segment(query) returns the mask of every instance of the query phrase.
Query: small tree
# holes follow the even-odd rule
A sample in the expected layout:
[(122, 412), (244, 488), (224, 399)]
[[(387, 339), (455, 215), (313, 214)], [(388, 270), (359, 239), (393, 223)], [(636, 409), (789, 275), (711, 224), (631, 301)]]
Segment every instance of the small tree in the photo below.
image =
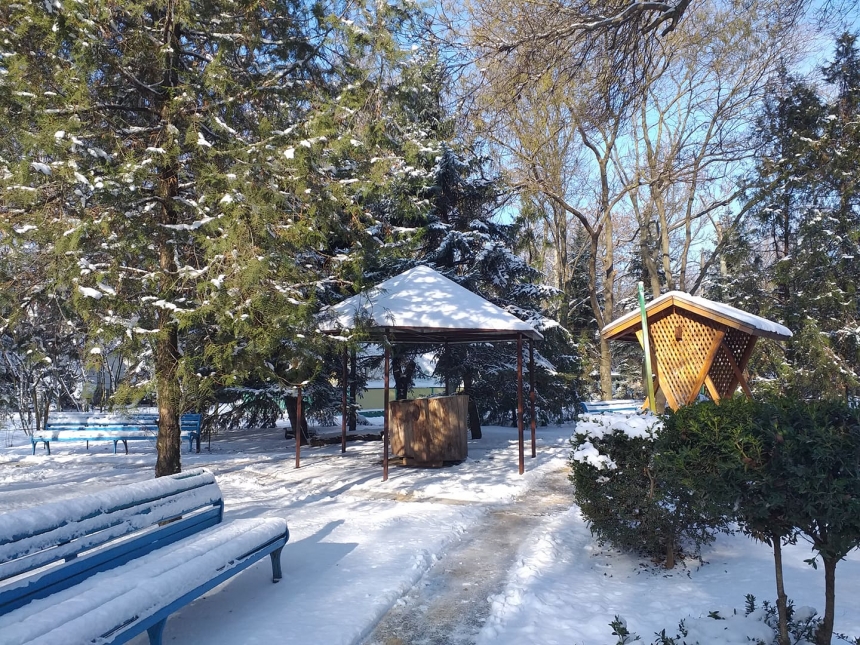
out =
[(806, 403), (795, 398), (771, 397), (761, 402), (730, 398), (718, 405), (708, 402), (685, 408), (667, 416), (662, 437), (664, 449), (658, 460), (666, 471), (701, 498), (706, 498), (736, 520), (744, 532), (771, 545), (774, 549), (780, 638), (781, 645), (789, 644), (787, 600), (782, 581), (781, 546), (803, 535), (822, 560), (825, 572), (825, 611), (815, 639), (818, 645), (828, 645), (832, 639), (835, 604), (835, 567), (860, 541), (860, 412), (839, 401)]

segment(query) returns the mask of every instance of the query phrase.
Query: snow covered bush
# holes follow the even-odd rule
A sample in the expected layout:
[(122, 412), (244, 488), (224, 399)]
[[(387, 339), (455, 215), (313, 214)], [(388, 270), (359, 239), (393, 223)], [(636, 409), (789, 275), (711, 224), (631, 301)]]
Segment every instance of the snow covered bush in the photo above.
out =
[(679, 554), (696, 554), (701, 546), (712, 541), (717, 531), (725, 529), (728, 522), (722, 508), (717, 507), (673, 476), (671, 471), (660, 468), (655, 458), (662, 447), (658, 422), (651, 416), (608, 416), (582, 418), (572, 441), (573, 450), (570, 459), (571, 473), (570, 478), (574, 486), (574, 497), (597, 540), (665, 562), (666, 568), (672, 568)]
[[(759, 608), (753, 595), (747, 595), (743, 613), (733, 609), (712, 610), (700, 617), (689, 617), (680, 621), (676, 629), (672, 630), (663, 629), (655, 633), (650, 645), (746, 645), (750, 643), (757, 645), (779, 645), (777, 607), (765, 601)], [(813, 643), (822, 621), (815, 608), (803, 606), (795, 609), (788, 600), (788, 633), (790, 645), (809, 645)], [(612, 635), (619, 637), (614, 645), (628, 645), (635, 642), (642, 642), (641, 636), (628, 630), (626, 621), (619, 615), (610, 624)], [(856, 644), (860, 641), (840, 634), (839, 639)]]

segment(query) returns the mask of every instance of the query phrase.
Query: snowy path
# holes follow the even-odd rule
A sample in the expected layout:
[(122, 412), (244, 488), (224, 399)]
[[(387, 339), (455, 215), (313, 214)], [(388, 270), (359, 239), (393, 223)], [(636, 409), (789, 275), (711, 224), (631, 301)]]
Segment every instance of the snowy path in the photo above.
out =
[(363, 645), (466, 645), (474, 642), (491, 609), (490, 598), (503, 591), (509, 571), (519, 556), (528, 551), (529, 537), (539, 528), (570, 508), (572, 501), (572, 493), (566, 469), (551, 471), (534, 483), (528, 492), (509, 503), (492, 510), (478, 523), (472, 526), (416, 584), (383, 618), (365, 641)]

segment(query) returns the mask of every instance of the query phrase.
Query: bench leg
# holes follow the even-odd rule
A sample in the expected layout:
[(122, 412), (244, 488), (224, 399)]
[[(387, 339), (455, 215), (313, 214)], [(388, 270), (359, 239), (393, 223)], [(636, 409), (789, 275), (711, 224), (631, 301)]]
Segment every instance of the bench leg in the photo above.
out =
[(117, 454), (117, 446), (118, 440), (115, 440), (113, 441), (114, 445), (114, 454)]
[(50, 446), (50, 442), (44, 442), (45, 447), (49, 456), (51, 455)]
[(126, 456), (128, 453), (128, 445), (127, 440), (123, 440), (125, 451)]
[(281, 563), (280, 559), (282, 548), (279, 548), (270, 554), (272, 564), (273, 578), (273, 583), (277, 583), (282, 577)]
[(163, 632), (166, 625), (167, 618), (165, 618), (147, 629), (150, 645), (162, 645)]

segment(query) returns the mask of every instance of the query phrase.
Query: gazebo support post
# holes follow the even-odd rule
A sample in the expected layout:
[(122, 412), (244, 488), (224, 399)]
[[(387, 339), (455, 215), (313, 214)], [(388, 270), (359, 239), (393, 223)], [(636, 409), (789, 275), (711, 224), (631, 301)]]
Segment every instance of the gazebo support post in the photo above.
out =
[(384, 393), (383, 402), (384, 406), (383, 441), (383, 481), (387, 481), (388, 477), (388, 471), (389, 433), (390, 427), (389, 416), (390, 412), (389, 408), (390, 382), (389, 384), (390, 361), (390, 346), (386, 337), (384, 349)]
[(302, 417), (302, 390), (301, 385), (297, 385), (297, 390), (296, 427), (294, 427), (296, 444), (295, 463), (295, 467), (297, 470), (300, 466), (300, 459), (302, 431), (302, 425), (301, 421)]
[(523, 393), (523, 358), (522, 354), (523, 348), (522, 334), (517, 333), (517, 412), (518, 434), (519, 466), (519, 473), (521, 476), (524, 472), (524, 416)]
[(530, 413), (531, 421), (530, 425), (531, 435), (531, 457), (536, 459), (536, 403), (535, 382), (534, 359), (534, 340), (529, 340), (529, 367), (530, 389), (529, 397), (530, 399)]
[(356, 411), (357, 391), (357, 377), (356, 373), (357, 367), (357, 351), (354, 346), (350, 352), (350, 370), (349, 401), (350, 405), (349, 420), (349, 432), (356, 432), (357, 415)]
[(342, 354), (342, 413), (341, 436), (341, 442), (342, 454), (346, 452), (346, 433), (348, 409), (347, 404), (348, 376), (348, 350), (345, 345)]

